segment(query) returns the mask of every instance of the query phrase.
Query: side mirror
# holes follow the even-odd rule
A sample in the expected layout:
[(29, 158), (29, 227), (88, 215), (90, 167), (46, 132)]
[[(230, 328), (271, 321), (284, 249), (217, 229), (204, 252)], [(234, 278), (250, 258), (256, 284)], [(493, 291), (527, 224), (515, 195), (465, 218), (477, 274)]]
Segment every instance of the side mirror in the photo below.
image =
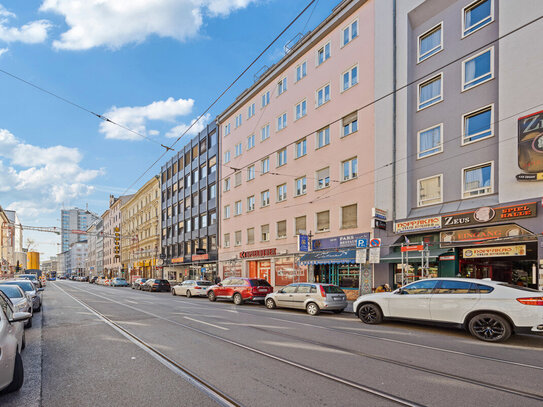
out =
[(25, 321), (31, 318), (32, 316), (33, 315), (27, 312), (15, 312), (12, 317), (9, 321), (11, 323), (23, 321)]
[(44, 291), (44, 288), (38, 288), (38, 291)]

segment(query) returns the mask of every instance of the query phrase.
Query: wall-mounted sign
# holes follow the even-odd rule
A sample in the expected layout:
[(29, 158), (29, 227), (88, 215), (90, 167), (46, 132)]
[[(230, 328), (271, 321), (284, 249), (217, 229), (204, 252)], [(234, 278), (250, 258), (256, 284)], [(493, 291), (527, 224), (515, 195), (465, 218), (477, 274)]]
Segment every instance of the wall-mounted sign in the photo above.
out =
[(276, 248), (272, 248), (270, 249), (266, 249), (249, 251), (245, 252), (240, 252), (240, 258), (261, 257), (269, 256), (273, 256), (276, 255)]
[(298, 248), (297, 246), (299, 252), (308, 252), (309, 250), (309, 240), (308, 235), (300, 234), (299, 236), (298, 234), (297, 244)]
[(443, 216), (442, 220), (443, 224), (443, 229), (452, 228), (484, 223), (490, 223), (507, 221), (537, 216), (537, 201), (528, 203), (510, 206), (491, 208), (493, 207), (481, 207), (474, 211), (466, 212)]
[(380, 209), (376, 208), (372, 208), (372, 217), (386, 221), (387, 219), (387, 211), (385, 210)]
[(370, 235), (369, 233), (358, 233), (360, 234), (355, 234), (333, 237), (332, 238), (314, 239), (312, 242), (312, 249), (315, 250), (331, 249), (346, 248), (355, 248), (357, 240), (362, 239), (369, 239)]
[(492, 247), (470, 248), (463, 249), (463, 257), (466, 258), (496, 257), (521, 256), (526, 256), (526, 245), (515, 245), (513, 246), (496, 246)]
[(424, 245), (413, 245), (411, 246), (405, 246), (401, 247), (401, 252), (421, 251), (425, 250), (424, 249)]
[(525, 172), (517, 175), (516, 177), (518, 181), (539, 181), (543, 180), (543, 110), (520, 118), (518, 120), (518, 167)]
[(441, 261), (448, 261), (455, 260), (455, 255), (442, 255), (444, 256), (440, 256), (439, 259)]
[(373, 228), (384, 230), (386, 230), (386, 221), (379, 219), (372, 219), (371, 226)]
[(483, 227), (440, 232), (441, 247), (450, 247), (472, 245), (476, 242), (480, 242), (482, 244), (489, 244), (491, 240), (495, 240), (495, 243), (504, 243), (503, 239), (525, 238), (530, 236), (535, 237), (534, 235), (527, 230), (517, 225), (512, 224), (508, 225), (504, 225)]
[(209, 254), (195, 254), (197, 255), (192, 255), (191, 260), (194, 261), (208, 260), (209, 258)]
[(183, 263), (184, 259), (183, 257), (176, 257), (178, 258), (173, 258), (171, 259), (171, 263)]
[(395, 233), (409, 233), (436, 229), (440, 229), (442, 224), (442, 219), (440, 215), (435, 217), (425, 218), (407, 221), (399, 222), (394, 222), (394, 229)]

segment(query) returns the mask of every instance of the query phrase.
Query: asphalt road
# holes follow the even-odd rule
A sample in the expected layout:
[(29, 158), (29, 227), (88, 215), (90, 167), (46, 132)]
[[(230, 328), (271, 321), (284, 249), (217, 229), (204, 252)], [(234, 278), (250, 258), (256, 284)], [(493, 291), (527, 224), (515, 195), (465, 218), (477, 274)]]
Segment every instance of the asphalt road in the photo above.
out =
[(152, 293), (66, 281), (49, 283), (44, 294), (43, 321), (27, 331), (27, 347), (23, 356), (33, 379), (16, 395), (0, 396), (0, 406), (160, 406), (164, 405), (325, 406), (363, 406), (402, 405), (451, 406), (480, 405), (507, 406), (543, 406), (543, 338), (526, 335), (515, 336), (505, 344), (489, 344), (478, 341), (462, 331), (398, 323), (386, 323), (376, 326), (363, 325), (353, 314), (309, 316), (302, 311), (270, 310), (256, 304), (234, 305), (228, 302), (211, 303), (205, 298), (184, 298), (165, 293)]

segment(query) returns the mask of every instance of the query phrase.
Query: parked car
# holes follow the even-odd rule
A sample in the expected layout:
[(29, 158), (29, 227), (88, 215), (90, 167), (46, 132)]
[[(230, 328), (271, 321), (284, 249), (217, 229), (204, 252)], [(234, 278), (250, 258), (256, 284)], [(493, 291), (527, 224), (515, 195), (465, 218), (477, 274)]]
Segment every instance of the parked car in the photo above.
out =
[(141, 290), (141, 286), (148, 280), (145, 278), (137, 278), (132, 284), (132, 289), (137, 289)]
[(212, 286), (208, 290), (208, 297), (210, 301), (215, 301), (218, 299), (228, 299), (233, 301), (236, 305), (240, 305), (247, 301), (256, 301), (264, 304), (265, 299), (268, 294), (273, 292), (273, 288), (266, 279), (230, 277), (222, 281), (222, 282)]
[(15, 275), (14, 278), (19, 279), (25, 279), (30, 280), (37, 285), (38, 288), (42, 288), (43, 286), (42, 281), (34, 274), (18, 274), (20, 275)]
[(207, 289), (213, 285), (212, 281), (200, 280), (187, 280), (183, 282), (172, 287), (171, 291), (173, 295), (184, 295), (188, 298), (195, 296), (207, 296)]
[(141, 286), (141, 290), (146, 291), (167, 291), (167, 292), (171, 291), (171, 287), (169, 282), (168, 280), (158, 279), (149, 279), (142, 285)]
[(434, 278), (417, 281), (395, 291), (364, 295), (358, 298), (352, 306), (360, 319), (367, 324), (377, 324), (386, 319), (399, 319), (428, 322), (441, 325), (446, 324), (464, 328), (478, 339), (490, 342), (506, 341), (514, 332), (543, 333), (543, 292), (498, 281), (457, 278)]
[(41, 310), (42, 301), (41, 297), (40, 292), (44, 290), (43, 288), (37, 288), (31, 281), (27, 280), (4, 280), (1, 284), (13, 284), (18, 286), (26, 292), (27, 296), (31, 299), (33, 308), (33, 312), (40, 312)]
[(115, 278), (111, 280), (110, 285), (110, 286), (115, 287), (128, 287), (130, 286), (127, 281), (123, 278)]
[(24, 379), (24, 371), (22, 358), (20, 353), (25, 346), (23, 325), (25, 321), (31, 317), (31, 313), (21, 312), (14, 312), (11, 301), (0, 291), (0, 348), (2, 351), (0, 354), (0, 364), (2, 367), (0, 370), (0, 391), (7, 393), (17, 391), (22, 387)]
[[(32, 301), (28, 295), (23, 291), (23, 289), (16, 285), (1, 284), (2, 282), (0, 281), (0, 289), (10, 300), (13, 305), (14, 312), (29, 312), (32, 316)], [(26, 328), (30, 328), (32, 325), (32, 317), (26, 321), (25, 326)]]
[(91, 276), (88, 281), (91, 284), (95, 283), (98, 278), (98, 276)]
[(337, 313), (341, 313), (348, 305), (345, 293), (338, 287), (332, 284), (302, 283), (295, 283), (287, 286), (274, 293), (266, 295), (265, 304), (268, 309), (273, 309), (277, 307), (300, 309), (305, 309), (308, 314), (313, 315), (318, 315), (321, 310), (328, 310)]

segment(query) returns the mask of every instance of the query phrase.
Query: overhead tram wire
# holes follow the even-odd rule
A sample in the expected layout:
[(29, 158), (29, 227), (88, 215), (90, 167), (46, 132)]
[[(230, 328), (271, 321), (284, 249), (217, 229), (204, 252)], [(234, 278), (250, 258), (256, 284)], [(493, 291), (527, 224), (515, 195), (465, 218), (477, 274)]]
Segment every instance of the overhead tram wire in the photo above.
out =
[(0, 73), (2, 73), (14, 79), (24, 83), (40, 91), (49, 95), (90, 114), (102, 120), (111, 124), (119, 127), (140, 137), (156, 144), (166, 149), (166, 151), (172, 150), (172, 148), (168, 147), (154, 139), (153, 139), (130, 128), (114, 121), (107, 117), (99, 114), (81, 105), (40, 86), (36, 84), (18, 76), (3, 69), (0, 69)]
[[(219, 95), (185, 130), (170, 146), (171, 150), (178, 143), (183, 136), (187, 134), (190, 130), (204, 115), (208, 113), (211, 109), (241, 78), (279, 39), (310, 7), (316, 0), (311, 0), (307, 5), (266, 47), (233, 81)], [(123, 194), (124, 195), (146, 175), (163, 157), (167, 154), (168, 150), (164, 151), (160, 157), (149, 166), (126, 190)]]

